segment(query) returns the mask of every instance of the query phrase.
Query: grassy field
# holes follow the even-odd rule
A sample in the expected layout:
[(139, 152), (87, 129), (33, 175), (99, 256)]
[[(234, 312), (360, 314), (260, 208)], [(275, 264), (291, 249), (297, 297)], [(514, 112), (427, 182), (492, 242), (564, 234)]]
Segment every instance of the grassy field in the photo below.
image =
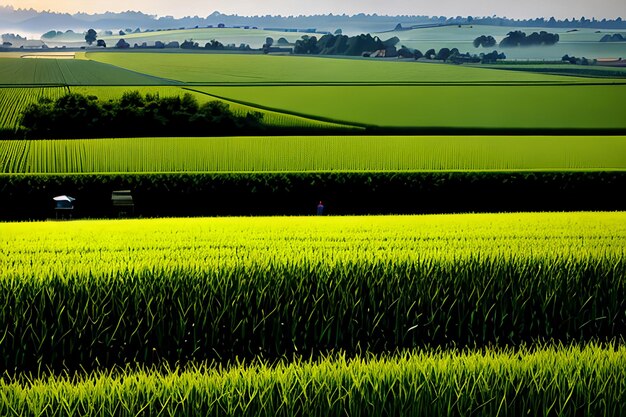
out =
[(29, 104), (37, 102), (41, 97), (55, 99), (67, 93), (69, 89), (62, 87), (35, 87), (31, 88), (0, 88), (0, 130), (15, 130), (19, 125), (21, 114)]
[(409, 415), (417, 417), (445, 416), (478, 417), (536, 415), (617, 416), (625, 414), (626, 349), (591, 345), (586, 347), (552, 348), (509, 350), (489, 350), (485, 352), (414, 352), (379, 357), (358, 357), (350, 359), (340, 356), (317, 361), (283, 363), (273, 366), (265, 364), (237, 364), (221, 370), (206, 366), (160, 371), (147, 370), (97, 373), (78, 377), (61, 376), (31, 380), (0, 380), (0, 391), (3, 395), (0, 411), (3, 415), (38, 416), (68, 415), (93, 416), (132, 416), (143, 415), (239, 417), (254, 416), (325, 416), (366, 415), (374, 417)]
[(0, 244), (0, 289), (4, 295), (0, 308), (1, 370), (37, 370), (39, 366), (50, 366), (52, 370), (106, 368), (115, 365), (263, 357), (268, 358), (315, 355), (340, 349), (350, 353), (387, 351), (424, 346), (512, 346), (544, 340), (570, 342), (620, 337), (626, 329), (624, 298), (626, 289), (626, 213), (555, 213), (416, 216), (219, 218), (10, 223), (1, 224), (4, 237)]
[(49, 84), (58, 85), (156, 85), (171, 84), (170, 81), (156, 78), (93, 61), (66, 59), (40, 59), (6, 58), (0, 60), (0, 85), (45, 85)]
[(132, 54), (109, 52), (105, 53), (89, 52), (87, 58), (95, 61), (114, 65), (142, 73), (189, 83), (233, 83), (248, 84), (267, 83), (271, 84), (300, 83), (316, 84), (325, 83), (361, 83), (372, 84), (435, 83), (439, 84), (470, 83), (503, 83), (508, 84), (523, 83), (538, 84), (579, 83), (602, 82), (601, 80), (527, 73), (498, 71), (463, 66), (443, 65), (435, 65), (411, 62), (395, 62), (358, 59), (332, 59), (320, 57), (220, 54), (178, 54), (136, 52)]
[(73, 85), (69, 87), (0, 87), (0, 129), (13, 131), (20, 128), (20, 116), (29, 104), (35, 103), (42, 97), (55, 99), (69, 92), (74, 92), (89, 96), (96, 96), (99, 100), (104, 101), (119, 99), (127, 91), (139, 91), (142, 95), (149, 94), (157, 94), (163, 97), (181, 96), (185, 94), (191, 94), (200, 104), (212, 101), (224, 101), (229, 105), (229, 109), (236, 115), (243, 116), (251, 112), (261, 112), (263, 116), (263, 123), (268, 126), (283, 128), (312, 129), (331, 129), (335, 131), (354, 131), (359, 129), (358, 127), (323, 121), (296, 115), (257, 108), (214, 97), (201, 92), (174, 86), (93, 86)]
[(464, 86), (435, 85), (429, 86), (296, 86), (273, 87), (269, 95), (266, 87), (194, 87), (195, 90), (236, 101), (269, 109), (304, 114), (323, 119), (364, 125), (394, 127), (447, 127), (535, 129), (603, 129), (624, 129), (626, 125), (626, 109), (619, 104), (626, 93), (626, 85), (598, 85), (554, 86), (530, 85), (508, 86)]
[(429, 137), (391, 136), (305, 137), (289, 137), (170, 138), (145, 138), (70, 140), (0, 141), (0, 173), (96, 173), (119, 172), (223, 172), (246, 171), (250, 172), (285, 171), (354, 171), (491, 170), (626, 170), (626, 138), (621, 136), (587, 137), (528, 137), (520, 136), (500, 137), (455, 137), (445, 136)]

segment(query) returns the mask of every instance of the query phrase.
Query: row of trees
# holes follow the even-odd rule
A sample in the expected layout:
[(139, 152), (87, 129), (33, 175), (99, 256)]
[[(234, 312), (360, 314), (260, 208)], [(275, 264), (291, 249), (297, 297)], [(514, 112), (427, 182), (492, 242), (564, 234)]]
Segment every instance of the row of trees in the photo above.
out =
[(386, 56), (395, 56), (397, 52), (395, 45), (399, 42), (399, 38), (393, 37), (384, 41), (376, 36), (372, 37), (369, 33), (350, 37), (340, 34), (335, 35), (331, 34), (325, 34), (318, 40), (316, 36), (303, 35), (301, 40), (296, 41), (294, 48), (294, 53), (299, 54), (341, 55), (352, 56), (361, 56), (365, 52), (369, 52), (382, 50), (386, 51)]
[[(510, 31), (507, 35), (499, 44), (500, 47), (538, 46), (543, 45), (555, 45), (559, 40), (559, 35), (542, 31), (538, 33), (534, 32), (530, 35), (527, 36), (525, 32), (519, 31)], [(481, 35), (483, 36), (475, 38), (473, 42), (474, 47), (492, 47), (496, 45), (496, 39), (492, 36)]]
[(519, 31), (510, 31), (507, 35), (500, 43), (500, 47), (509, 47), (530, 46), (553, 45), (559, 42), (559, 35), (554, 33), (549, 33), (545, 31), (538, 32), (533, 32), (532, 34), (527, 36), (525, 32)]
[(495, 51), (489, 53), (471, 54), (468, 52), (462, 53), (456, 48), (442, 48), (438, 51), (432, 48), (423, 53), (420, 50), (408, 48), (404, 46), (398, 51), (398, 57), (420, 59), (435, 60), (453, 63), (490, 63), (495, 62), (498, 60), (506, 59), (506, 54)]
[(200, 105), (192, 95), (186, 94), (182, 97), (164, 97), (148, 94), (143, 96), (137, 91), (125, 93), (120, 99), (104, 102), (98, 101), (97, 97), (71, 93), (54, 100), (43, 98), (37, 103), (29, 105), (22, 114), (21, 123), (28, 138), (78, 138), (103, 137), (166, 136), (215, 136), (257, 132), (263, 129), (261, 112), (248, 113), (244, 116), (235, 115), (224, 102), (214, 101)]

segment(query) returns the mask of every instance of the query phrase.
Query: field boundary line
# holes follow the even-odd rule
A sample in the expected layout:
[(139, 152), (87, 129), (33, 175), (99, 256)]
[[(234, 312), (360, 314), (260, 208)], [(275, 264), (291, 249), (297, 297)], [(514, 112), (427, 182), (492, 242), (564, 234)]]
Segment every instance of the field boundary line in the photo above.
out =
[(276, 113), (300, 117), (311, 120), (341, 125), (347, 127), (366, 129), (368, 128), (377, 127), (374, 125), (355, 123), (350, 123), (335, 119), (313, 116), (305, 113), (286, 111), (283, 109), (278, 109), (245, 101), (228, 98), (202, 91), (200, 91), (187, 87), (182, 87), (182, 89), (196, 93), (201, 94), (221, 100), (246, 106), (261, 110), (271, 111)]

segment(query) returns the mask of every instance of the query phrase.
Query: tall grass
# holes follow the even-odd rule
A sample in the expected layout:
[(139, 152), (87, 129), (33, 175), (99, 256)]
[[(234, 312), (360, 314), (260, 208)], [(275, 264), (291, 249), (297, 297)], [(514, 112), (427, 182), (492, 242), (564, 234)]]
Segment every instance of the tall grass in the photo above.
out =
[(425, 416), (576, 416), (580, 417), (621, 416), (626, 414), (626, 347), (591, 345), (586, 346), (552, 347), (529, 349), (489, 349), (482, 351), (415, 351), (379, 357), (367, 356), (348, 359), (341, 354), (315, 361), (297, 361), (270, 366), (264, 363), (238, 364), (223, 368), (199, 365), (162, 371), (129, 369), (74, 376), (56, 376), (30, 380), (22, 378), (0, 380), (0, 414), (7, 416), (169, 416), (268, 416)]
[(261, 356), (269, 359), (294, 354), (307, 356), (340, 349), (350, 353), (362, 351), (379, 352), (425, 345), (440, 346), (516, 345), (542, 340), (578, 341), (615, 339), (626, 335), (626, 224), (624, 213), (541, 214), (314, 218), (255, 218), (4, 224), (0, 254), (0, 338), (2, 345), (0, 369), (10, 371), (77, 368), (89, 369), (129, 363), (154, 363), (213, 359), (219, 361)]

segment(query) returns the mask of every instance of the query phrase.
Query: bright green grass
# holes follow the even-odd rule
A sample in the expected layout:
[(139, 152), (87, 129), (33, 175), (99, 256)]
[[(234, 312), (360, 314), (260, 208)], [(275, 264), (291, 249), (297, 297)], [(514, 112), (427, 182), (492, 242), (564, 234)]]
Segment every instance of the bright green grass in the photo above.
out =
[(350, 353), (421, 347), (428, 343), (438, 346), (484, 346), (490, 343), (500, 346), (555, 339), (568, 343), (624, 335), (626, 280), (626, 213), (573, 212), (410, 216), (330, 216), (112, 220), (0, 224), (0, 341), (0, 369), (16, 371), (49, 367), (56, 370), (153, 363), (213, 359), (223, 361), (236, 358), (309, 356), (342, 349)]
[(283, 363), (273, 366), (265, 364), (238, 364), (224, 369), (196, 366), (159, 372), (147, 370), (96, 373), (75, 377), (61, 376), (28, 380), (0, 380), (1, 414), (24, 416), (80, 415), (84, 417), (133, 416), (141, 415), (250, 417), (269, 416), (315, 416), (319, 417), (360, 416), (399, 416), (430, 417), (434, 416), (491, 417), (498, 415), (569, 416), (618, 416), (626, 413), (626, 348), (584, 346), (512, 350), (412, 352), (378, 357), (357, 357), (349, 360), (341, 356), (315, 361)]
[[(568, 128), (572, 129), (601, 128), (626, 128), (626, 108), (621, 104), (626, 93), (626, 85), (542, 86), (436, 86), (328, 86), (236, 87), (195, 87), (196, 90), (244, 103), (250, 103), (274, 110), (291, 112), (340, 122), (389, 127), (463, 127), (486, 128)], [(456, 69), (456, 67), (424, 65), (428, 68)], [(507, 78), (510, 71), (488, 70), (503, 73)], [(529, 73), (515, 72), (516, 74), (533, 75)]]
[(153, 85), (166, 84), (170, 82), (108, 65), (86, 60), (60, 59), (39, 59), (7, 58), (0, 60), (0, 85), (54, 84), (73, 85)]
[(6, 129), (11, 130), (16, 129), (19, 125), (21, 114), (28, 105), (36, 102), (43, 97), (55, 99), (67, 93), (67, 89), (63, 87), (47, 87), (43, 88), (35, 87), (33, 88), (0, 88), (0, 129)]
[(348, 83), (467, 83), (501, 82), (506, 83), (565, 83), (590, 82), (586, 79), (527, 73), (497, 71), (462, 66), (425, 64), (412, 62), (393, 62), (358, 59), (334, 59), (315, 57), (219, 54), (117, 53), (88, 52), (87, 58), (155, 76), (187, 82), (204, 83), (286, 83), (291, 82), (314, 83), (323, 83), (327, 82)]
[(496, 137), (453, 137), (449, 136), (425, 137), (374, 137), (350, 136), (346, 137), (239, 137), (217, 138), (146, 138), (18, 141), (0, 141), (0, 173), (70, 173), (125, 172), (304, 171), (373, 171), (384, 170), (405, 171), (428, 170), (567, 170), (587, 169), (626, 170), (626, 138), (621, 136), (583, 137), (526, 137), (522, 136)]

